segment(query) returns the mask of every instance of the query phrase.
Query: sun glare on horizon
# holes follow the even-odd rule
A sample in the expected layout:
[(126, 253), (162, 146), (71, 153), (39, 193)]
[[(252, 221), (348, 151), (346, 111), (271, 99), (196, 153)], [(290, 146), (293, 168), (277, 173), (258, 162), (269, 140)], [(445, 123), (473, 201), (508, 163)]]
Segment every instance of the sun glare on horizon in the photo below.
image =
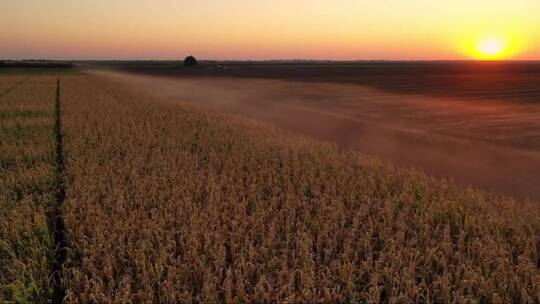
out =
[(505, 59), (509, 56), (508, 52), (508, 42), (499, 36), (495, 35), (491, 35), (483, 38), (478, 42), (477, 49), (478, 53), (481, 57), (481, 59)]
[(487, 37), (479, 42), (478, 48), (479, 52), (486, 56), (496, 56), (500, 54), (504, 51), (506, 47), (505, 42), (504, 42), (498, 37)]
[(505, 60), (513, 58), (518, 52), (519, 47), (518, 45), (519, 39), (507, 35), (493, 34), (484, 34), (471, 39), (468, 44), (466, 52), (468, 55), (476, 59), (483, 60)]

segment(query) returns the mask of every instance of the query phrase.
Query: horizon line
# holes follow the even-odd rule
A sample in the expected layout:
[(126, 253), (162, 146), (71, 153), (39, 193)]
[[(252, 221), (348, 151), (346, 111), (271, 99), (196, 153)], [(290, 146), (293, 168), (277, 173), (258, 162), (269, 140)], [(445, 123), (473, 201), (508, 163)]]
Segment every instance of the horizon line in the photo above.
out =
[[(494, 60), (482, 59), (301, 59), (297, 58), (283, 59), (222, 59), (203, 58), (197, 60), (200, 62), (316, 62), (342, 63), (361, 62), (487, 62), (539, 62), (540, 64), (540, 59), (492, 59)], [(184, 59), (113, 59), (61, 59), (39, 58), (30, 58), (18, 59), (0, 58), (0, 62), (15, 62), (28, 61), (73, 62), (153, 62), (183, 62)]]

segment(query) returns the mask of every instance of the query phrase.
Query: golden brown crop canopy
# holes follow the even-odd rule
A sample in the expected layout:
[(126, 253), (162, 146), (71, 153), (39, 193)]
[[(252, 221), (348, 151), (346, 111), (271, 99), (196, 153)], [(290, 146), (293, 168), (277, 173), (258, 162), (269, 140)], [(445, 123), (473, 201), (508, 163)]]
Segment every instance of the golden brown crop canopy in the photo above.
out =
[(418, 174), (392, 168), (354, 153), (342, 153), (332, 146), (294, 137), (239, 119), (191, 110), (136, 95), (127, 88), (92, 76), (63, 79), (68, 185), (66, 216), (71, 252), (63, 273), (70, 303), (123, 301), (175, 303), (180, 302), (379, 302), (384, 301), (424, 302), (520, 302), (535, 301), (539, 292), (538, 243), (540, 216), (538, 207), (471, 190), (463, 190)]

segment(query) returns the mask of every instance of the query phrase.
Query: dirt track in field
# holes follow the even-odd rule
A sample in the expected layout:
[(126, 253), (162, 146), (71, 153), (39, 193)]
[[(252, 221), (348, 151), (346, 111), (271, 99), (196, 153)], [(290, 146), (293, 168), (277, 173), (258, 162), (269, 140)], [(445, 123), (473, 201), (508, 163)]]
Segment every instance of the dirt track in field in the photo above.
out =
[(540, 199), (540, 125), (540, 105), (494, 100), (463, 100), (452, 98), (390, 93), (356, 85), (346, 84), (234, 78), (207, 78), (181, 79), (105, 72), (92, 72), (93, 77), (102, 77), (121, 82), (135, 90), (161, 100), (189, 104), (216, 111), (240, 115), (268, 122), (289, 131), (314, 137), (333, 142), (344, 148), (351, 148), (389, 161), (400, 166), (416, 168), (438, 177), (444, 177), (462, 185), (477, 187), (524, 198)]

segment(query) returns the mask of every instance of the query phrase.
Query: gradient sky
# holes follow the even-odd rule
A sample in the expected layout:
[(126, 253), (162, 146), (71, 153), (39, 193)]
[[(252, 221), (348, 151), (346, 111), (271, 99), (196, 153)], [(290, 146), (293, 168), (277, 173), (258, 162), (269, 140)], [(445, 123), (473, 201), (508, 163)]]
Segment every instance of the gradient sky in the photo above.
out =
[(193, 0), (189, 1), (157, 0), (96, 0), (88, 1), (66, 0), (43, 1), (37, 0), (0, 0), (0, 58), (18, 59), (27, 58), (70, 59), (179, 59), (189, 54), (208, 59), (371, 59), (472, 59), (481, 57), (475, 50), (482, 37), (494, 35), (505, 41), (504, 59), (540, 60), (540, 0), (283, 0), (264, 1), (260, 0)]

